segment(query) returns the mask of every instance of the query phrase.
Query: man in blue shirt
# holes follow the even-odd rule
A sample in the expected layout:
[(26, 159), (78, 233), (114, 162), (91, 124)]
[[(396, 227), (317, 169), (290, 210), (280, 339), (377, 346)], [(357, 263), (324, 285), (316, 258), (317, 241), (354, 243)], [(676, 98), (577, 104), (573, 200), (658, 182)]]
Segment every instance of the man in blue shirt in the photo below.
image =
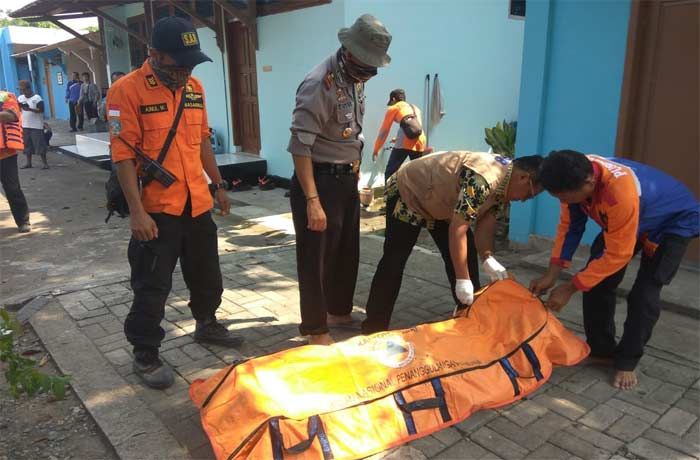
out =
[[(70, 132), (77, 132), (76, 125), (77, 117), (76, 108), (80, 93), (82, 83), (78, 72), (72, 72), (72, 79), (67, 83), (65, 101), (69, 104), (70, 118), (70, 125), (71, 129)], [(82, 122), (80, 128), (82, 131)]]

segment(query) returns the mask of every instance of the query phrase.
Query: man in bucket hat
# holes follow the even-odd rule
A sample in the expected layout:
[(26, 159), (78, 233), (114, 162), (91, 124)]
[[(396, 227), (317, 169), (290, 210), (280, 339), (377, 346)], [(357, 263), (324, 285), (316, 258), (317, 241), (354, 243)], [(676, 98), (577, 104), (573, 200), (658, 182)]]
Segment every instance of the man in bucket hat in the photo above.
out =
[(298, 87), (288, 150), (293, 156), (295, 169), (290, 192), (290, 200), (297, 239), (296, 243), (301, 315), (300, 334), (309, 336), (312, 344), (332, 344), (329, 327), (352, 323), (353, 297), (359, 262), (359, 201), (357, 183), (363, 144), (362, 124), (365, 107), (364, 83), (377, 74), (377, 68), (387, 66), (391, 60), (387, 53), (392, 37), (382, 23), (368, 13), (359, 17), (351, 27), (342, 29), (337, 33), (341, 47), (312, 70)]
[[(111, 154), (125, 198), (128, 202), (132, 235), (128, 250), (134, 301), (124, 323), (125, 336), (133, 347), (135, 373), (148, 386), (161, 389), (171, 386), (174, 381), (173, 371), (159, 359), (159, 347), (166, 334), (161, 324), (172, 285), (172, 274), (179, 259), (184, 280), (190, 292), (189, 307), (196, 322), (194, 341), (233, 347), (242, 344), (242, 338), (231, 333), (215, 316), (223, 291), (217, 246), (217, 228), (211, 216), (212, 198), (203, 171), (211, 178), (222, 215), (228, 214), (230, 204), (213, 154), (208, 127), (204, 89), (200, 81), (190, 75), (195, 66), (211, 59), (201, 51), (197, 32), (191, 22), (179, 17), (165, 17), (155, 24), (148, 58), (140, 68), (119, 79), (110, 89), (107, 96), (107, 113), (110, 132)], [(165, 181), (144, 173), (145, 158), (134, 153), (138, 148), (152, 160), (159, 162), (172, 180)]]

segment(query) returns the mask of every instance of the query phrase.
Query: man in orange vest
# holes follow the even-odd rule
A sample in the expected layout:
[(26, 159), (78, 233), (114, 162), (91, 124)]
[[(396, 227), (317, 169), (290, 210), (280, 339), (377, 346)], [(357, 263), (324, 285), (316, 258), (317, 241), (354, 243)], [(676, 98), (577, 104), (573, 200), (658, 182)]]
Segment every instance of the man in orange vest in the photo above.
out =
[[(422, 129), (422, 119), (420, 109), (414, 105), (407, 102), (404, 89), (396, 89), (391, 91), (387, 109), (384, 120), (380, 128), (373, 150), (373, 160), (376, 161), (394, 122), (400, 125), (397, 132), (395, 145), (391, 152), (385, 171), (385, 181), (398, 170), (407, 157), (413, 160), (421, 156), (426, 148), (426, 136)], [(420, 128), (420, 134), (412, 138), (405, 131), (402, 126), (406, 119), (414, 118), (415, 126)]]
[(24, 148), (20, 109), (15, 95), (5, 91), (0, 91), (0, 181), (10, 206), (13, 217), (20, 233), (30, 232), (29, 212), (27, 202), (20, 185), (18, 170), (17, 153)]
[[(172, 283), (172, 274), (179, 259), (185, 283), (190, 291), (189, 306), (196, 321), (194, 341), (229, 346), (240, 346), (242, 338), (232, 334), (214, 317), (223, 291), (217, 244), (217, 228), (211, 216), (212, 199), (204, 172), (211, 178), (222, 216), (228, 214), (230, 205), (210, 142), (203, 86), (191, 73), (194, 66), (210, 59), (201, 51), (196, 30), (190, 21), (175, 17), (165, 17), (154, 25), (149, 59), (140, 68), (116, 81), (107, 95), (107, 113), (110, 130), (112, 160), (116, 165), (118, 178), (129, 206), (132, 235), (128, 251), (134, 300), (124, 325), (125, 333), (134, 350), (134, 372), (151, 388), (168, 388), (174, 381), (172, 370), (159, 359), (158, 349), (166, 333), (160, 325)], [(169, 180), (162, 180), (165, 174), (144, 176), (145, 157), (135, 154), (137, 149), (152, 160), (162, 159), (162, 166), (170, 176)], [(144, 186), (139, 190), (139, 175)]]

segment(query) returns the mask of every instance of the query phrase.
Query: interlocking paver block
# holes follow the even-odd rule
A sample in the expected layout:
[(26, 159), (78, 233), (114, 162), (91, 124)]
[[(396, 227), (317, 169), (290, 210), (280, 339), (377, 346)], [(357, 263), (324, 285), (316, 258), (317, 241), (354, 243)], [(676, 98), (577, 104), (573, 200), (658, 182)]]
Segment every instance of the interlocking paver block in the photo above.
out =
[(525, 427), (547, 413), (549, 409), (530, 399), (521, 401), (519, 404), (508, 407), (502, 411), (502, 415), (522, 427)]
[(565, 431), (595, 446), (610, 452), (614, 452), (621, 447), (624, 443), (596, 430), (594, 430), (586, 426), (578, 424), (575, 424), (566, 428)]
[(672, 384), (668, 383), (664, 383), (658, 388), (653, 392), (651, 393), (650, 397), (655, 400), (663, 404), (671, 405), (672, 404), (682, 397), (685, 390), (685, 388)]
[(197, 343), (191, 343), (181, 347), (181, 350), (194, 360), (196, 360), (211, 356), (212, 353), (201, 345)]
[(638, 437), (652, 425), (648, 422), (629, 415), (624, 415), (621, 419), (614, 423), (607, 431), (610, 435), (627, 442), (631, 442)]
[(650, 411), (629, 403), (616, 398), (612, 398), (607, 404), (627, 414), (641, 419), (650, 423), (654, 423), (658, 418), (659, 416), (653, 412)]
[(685, 460), (690, 460), (693, 458), (683, 454), (678, 451), (671, 449), (642, 437), (637, 439), (627, 446), (629, 452), (639, 457), (650, 459), (662, 459)]
[(594, 384), (582, 392), (583, 396), (600, 403), (604, 402), (613, 397), (619, 390), (612, 386), (609, 382), (605, 381), (599, 381)]
[(470, 436), (471, 440), (477, 443), (483, 447), (506, 459), (519, 459), (523, 458), (529, 453), (528, 450), (511, 441), (487, 427), (482, 427)]
[(92, 324), (81, 328), (81, 330), (89, 339), (95, 339), (107, 335), (104, 329), (98, 324)]
[(681, 436), (688, 430), (697, 419), (696, 416), (680, 409), (676, 408), (672, 408), (656, 422), (654, 426), (659, 429)]
[(644, 373), (651, 376), (664, 381), (685, 387), (692, 385), (698, 379), (698, 371), (690, 368), (666, 361), (660, 360), (656, 360), (655, 362), (644, 370)]
[(565, 450), (585, 460), (607, 460), (611, 454), (603, 449), (587, 442), (574, 435), (565, 431), (559, 431), (550, 437), (549, 442), (564, 450)]
[(193, 359), (178, 348), (174, 348), (160, 353), (161, 357), (165, 359), (169, 364), (175, 367), (182, 367), (189, 364), (193, 363)]
[(526, 458), (526, 460), (570, 460), (572, 456), (570, 453), (551, 444), (545, 443), (538, 448), (532, 452)]
[(694, 457), (700, 458), (700, 445), (678, 437), (678, 436), (652, 428), (644, 434), (644, 438), (648, 439), (672, 449), (679, 451)]
[(503, 417), (499, 417), (491, 421), (487, 426), (492, 430), (514, 442), (530, 451), (535, 450), (547, 440), (546, 436), (551, 433), (541, 432), (534, 432), (531, 430), (527, 430)]
[(129, 353), (125, 349), (122, 348), (105, 353), (105, 357), (113, 364), (117, 366), (121, 366), (130, 363), (132, 359)]
[(589, 412), (577, 421), (591, 428), (601, 431), (605, 430), (612, 424), (624, 415), (621, 411), (607, 405), (601, 404)]
[[(436, 460), (473, 459), (478, 459), (482, 458), (488, 452), (470, 440), (464, 439), (433, 457)], [(405, 460), (402, 458), (398, 458), (395, 460)]]
[(534, 401), (546, 407), (551, 410), (572, 420), (576, 420), (587, 413), (591, 409), (597, 405), (594, 401), (588, 399), (570, 392), (556, 388), (552, 389), (535, 397)]
[(472, 414), (471, 416), (459, 423), (455, 425), (456, 428), (465, 433), (470, 433), (476, 430), (490, 421), (498, 417), (499, 416), (497, 412), (493, 410), (482, 410)]

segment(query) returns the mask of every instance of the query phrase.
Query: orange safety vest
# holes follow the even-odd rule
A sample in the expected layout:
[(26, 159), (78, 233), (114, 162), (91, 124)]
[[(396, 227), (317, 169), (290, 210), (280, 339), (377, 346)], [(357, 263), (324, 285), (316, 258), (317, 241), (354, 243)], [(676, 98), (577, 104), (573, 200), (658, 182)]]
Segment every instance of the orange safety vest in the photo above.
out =
[(17, 154), (17, 150), (24, 150), (23, 133), (21, 118), (21, 111), (18, 104), (16, 96), (12, 93), (4, 91), (0, 91), (0, 111), (12, 111), (17, 117), (17, 121), (11, 122), (0, 123), (0, 160)]
[(485, 289), (470, 308), (454, 319), (421, 325), (413, 328), (355, 337), (329, 346), (303, 346), (231, 365), (208, 379), (195, 381), (190, 388), (191, 398), (201, 410), (201, 420), (217, 459), (262, 459), (266, 460), (305, 459), (351, 459), (362, 458), (415, 439), (423, 437), (464, 420), (478, 410), (504, 406), (533, 392), (547, 381), (555, 365), (574, 365), (586, 357), (590, 350), (587, 344), (568, 330), (524, 287), (511, 280), (497, 281)]

